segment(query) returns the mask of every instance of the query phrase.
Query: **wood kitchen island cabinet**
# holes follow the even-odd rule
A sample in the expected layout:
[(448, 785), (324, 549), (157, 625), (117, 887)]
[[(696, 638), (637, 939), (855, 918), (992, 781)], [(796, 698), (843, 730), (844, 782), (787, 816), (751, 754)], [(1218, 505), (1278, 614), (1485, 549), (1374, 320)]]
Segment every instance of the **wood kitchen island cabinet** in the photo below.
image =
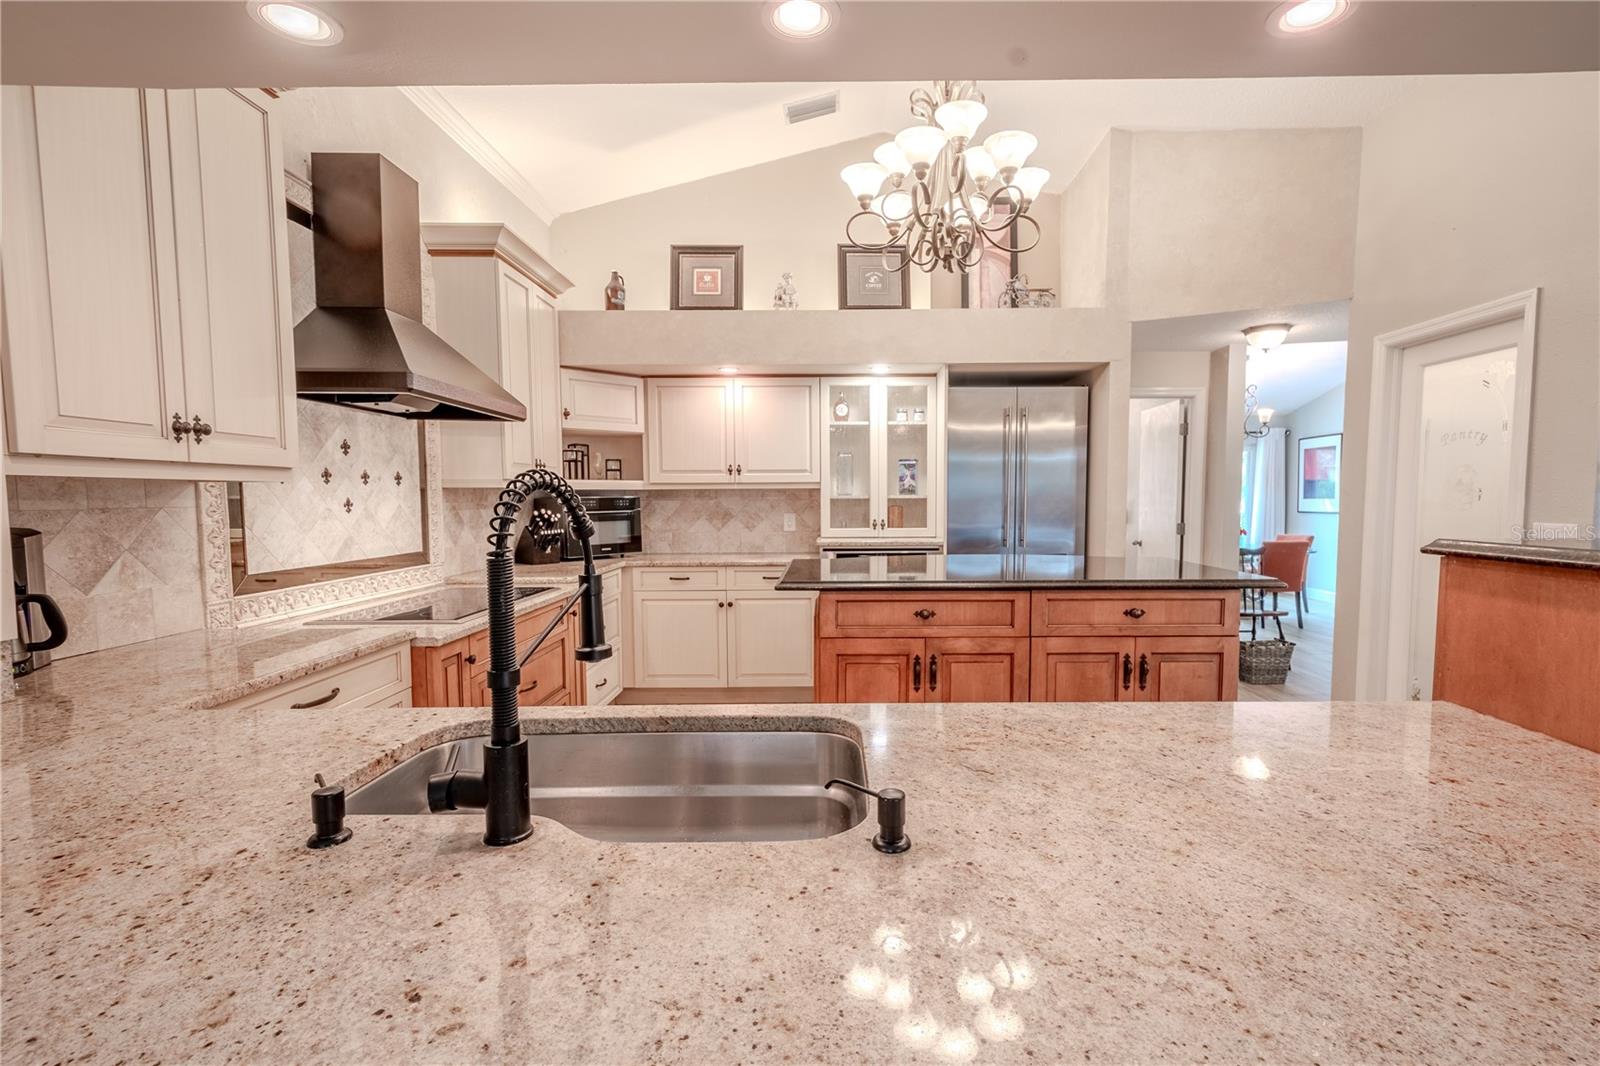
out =
[(1136, 562), (1058, 557), (996, 560), (989, 576), (983, 556), (933, 556), (908, 562), (903, 556), (874, 560), (795, 560), (778, 588), (817, 589), (814, 698), (819, 702), (1228, 701), (1238, 698), (1240, 588), (1273, 585), (1270, 578), (1155, 560)]
[[(486, 679), (489, 663), (489, 634), (487, 628), (441, 646), (412, 646), (412, 705), (419, 707), (449, 707), (490, 706), (491, 699)], [(558, 626), (521, 671), (519, 702), (524, 706), (576, 705), (582, 702), (580, 667), (573, 656), (578, 643), (577, 607), (570, 608), (566, 625)], [(529, 612), (517, 619), (519, 659), (563, 605), (556, 603)]]

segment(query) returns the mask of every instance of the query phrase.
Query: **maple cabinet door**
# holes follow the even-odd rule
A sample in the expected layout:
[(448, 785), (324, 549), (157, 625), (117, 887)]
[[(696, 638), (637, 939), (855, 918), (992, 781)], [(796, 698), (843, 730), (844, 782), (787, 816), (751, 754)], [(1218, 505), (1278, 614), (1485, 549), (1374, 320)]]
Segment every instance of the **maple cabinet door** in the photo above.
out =
[(1239, 642), (1235, 637), (1152, 637), (1138, 639), (1135, 643), (1136, 673), (1136, 699), (1140, 701), (1232, 701), (1237, 699)]
[(925, 646), (921, 639), (868, 639), (822, 640), (818, 642), (817, 679), (814, 689), (816, 702), (854, 703), (863, 702), (923, 702), (926, 680)]
[(927, 672), (924, 697), (926, 702), (1016, 702), (1029, 700), (1029, 641), (1025, 638), (931, 638), (926, 641)]
[(1135, 698), (1135, 640), (1131, 638), (1103, 637), (1074, 637), (1070, 638), (1034, 638), (1031, 651), (1031, 691), (1033, 700), (1048, 702), (1089, 702), (1131, 700)]

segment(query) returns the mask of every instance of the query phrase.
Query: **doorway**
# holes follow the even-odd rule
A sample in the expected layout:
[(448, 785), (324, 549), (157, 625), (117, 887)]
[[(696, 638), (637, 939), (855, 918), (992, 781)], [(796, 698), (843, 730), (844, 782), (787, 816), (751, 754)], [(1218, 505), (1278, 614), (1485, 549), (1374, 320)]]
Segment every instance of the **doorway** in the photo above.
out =
[(1368, 509), (1364, 530), (1368, 553), (1362, 576), (1359, 684), (1369, 699), (1431, 699), (1438, 574), (1437, 558), (1420, 554), (1421, 547), (1437, 538), (1509, 541), (1523, 521), (1537, 292), (1529, 292), (1379, 338), (1375, 344), (1371, 448), (1367, 461)]
[(1136, 564), (1140, 559), (1198, 560), (1200, 549), (1200, 518), (1202, 503), (1199, 481), (1204, 457), (1198, 451), (1203, 436), (1197, 433), (1192, 420), (1197, 406), (1194, 395), (1176, 390), (1147, 390), (1130, 398), (1127, 486), (1127, 557)]

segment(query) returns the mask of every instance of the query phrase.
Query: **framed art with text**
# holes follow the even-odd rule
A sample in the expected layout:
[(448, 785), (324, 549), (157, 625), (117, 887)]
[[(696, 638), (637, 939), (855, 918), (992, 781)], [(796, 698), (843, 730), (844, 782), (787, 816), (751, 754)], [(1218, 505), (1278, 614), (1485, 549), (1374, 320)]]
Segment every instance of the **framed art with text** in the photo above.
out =
[(695, 246), (673, 245), (671, 249), (671, 310), (735, 310), (742, 308), (742, 246)]
[(838, 245), (838, 309), (909, 309), (909, 281), (907, 277), (908, 253), (903, 246), (878, 251), (862, 249), (852, 245)]

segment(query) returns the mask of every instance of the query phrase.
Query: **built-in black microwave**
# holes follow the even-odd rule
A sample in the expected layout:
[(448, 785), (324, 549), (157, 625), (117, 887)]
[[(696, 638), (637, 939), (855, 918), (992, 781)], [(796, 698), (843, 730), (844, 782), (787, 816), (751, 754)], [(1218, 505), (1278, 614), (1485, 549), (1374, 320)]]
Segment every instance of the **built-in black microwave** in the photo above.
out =
[[(591, 545), (595, 556), (613, 556), (639, 553), (643, 551), (642, 534), (641, 497), (637, 496), (581, 493), (580, 497), (596, 529)], [(562, 558), (566, 560), (582, 559), (581, 544), (568, 528), (565, 532), (562, 548)]]

